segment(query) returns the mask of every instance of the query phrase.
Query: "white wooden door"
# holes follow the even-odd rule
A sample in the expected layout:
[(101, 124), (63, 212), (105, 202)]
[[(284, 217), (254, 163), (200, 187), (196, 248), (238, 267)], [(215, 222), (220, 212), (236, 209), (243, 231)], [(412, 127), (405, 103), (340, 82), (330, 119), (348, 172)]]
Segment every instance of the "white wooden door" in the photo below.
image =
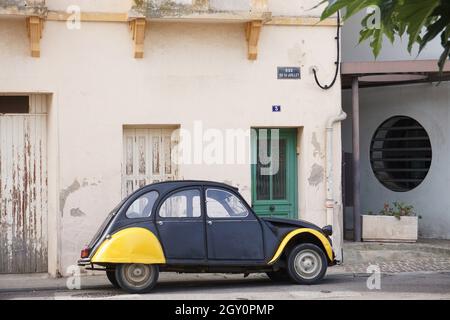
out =
[(122, 196), (125, 197), (141, 187), (152, 183), (169, 180), (175, 180), (178, 175), (178, 167), (174, 162), (171, 154), (173, 149), (177, 143), (177, 139), (172, 137), (173, 129), (124, 129), (122, 177)]
[(48, 272), (47, 259), (47, 179), (46, 110), (46, 96), (32, 95), (30, 99), (30, 114), (0, 114), (0, 273), (23, 273)]

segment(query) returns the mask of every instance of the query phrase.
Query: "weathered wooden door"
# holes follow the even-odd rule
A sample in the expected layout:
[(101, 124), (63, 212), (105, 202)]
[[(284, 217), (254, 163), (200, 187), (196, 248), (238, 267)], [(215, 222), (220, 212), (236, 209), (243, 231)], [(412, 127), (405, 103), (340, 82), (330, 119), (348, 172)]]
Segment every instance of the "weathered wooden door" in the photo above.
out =
[[(294, 219), (298, 217), (297, 206), (297, 156), (296, 151), (297, 137), (297, 133), (296, 129), (276, 129), (278, 133), (278, 138), (272, 129), (256, 129), (256, 135), (252, 139), (252, 152), (255, 163), (252, 167), (252, 206), (254, 210), (258, 215), (290, 218)], [(271, 166), (278, 170), (269, 174), (267, 169)], [(267, 155), (267, 162), (259, 156), (262, 154)], [(278, 145), (277, 150), (271, 150), (274, 145)], [(266, 140), (262, 143), (261, 144), (261, 140)], [(277, 161), (278, 165), (273, 164)]]
[(169, 180), (176, 180), (178, 173), (178, 169), (172, 158), (172, 151), (177, 143), (176, 139), (172, 137), (173, 129), (129, 129), (124, 129), (122, 183), (122, 196), (125, 197), (141, 187), (152, 183)]
[(47, 249), (47, 171), (46, 120), (45, 107), (39, 110), (34, 109), (35, 104), (42, 104), (46, 102), (45, 96), (30, 96), (30, 113), (22, 114), (0, 114), (0, 273), (25, 273), (48, 272)]

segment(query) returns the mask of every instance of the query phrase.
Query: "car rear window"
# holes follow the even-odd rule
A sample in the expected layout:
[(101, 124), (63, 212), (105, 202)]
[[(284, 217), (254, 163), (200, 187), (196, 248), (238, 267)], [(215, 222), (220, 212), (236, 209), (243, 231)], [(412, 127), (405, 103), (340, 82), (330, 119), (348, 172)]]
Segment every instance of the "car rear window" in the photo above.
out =
[(88, 247), (91, 248), (93, 247), (102, 235), (104, 231), (109, 224), (113, 218), (114, 216), (121, 207), (126, 199), (123, 199), (107, 216), (106, 218), (95, 234), (90, 243)]

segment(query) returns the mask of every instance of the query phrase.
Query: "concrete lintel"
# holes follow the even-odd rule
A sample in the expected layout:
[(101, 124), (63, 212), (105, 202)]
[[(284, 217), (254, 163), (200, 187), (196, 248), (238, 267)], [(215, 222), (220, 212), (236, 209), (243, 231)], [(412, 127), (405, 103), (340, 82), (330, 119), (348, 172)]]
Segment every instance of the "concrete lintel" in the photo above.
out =
[[(342, 75), (348, 75), (355, 76), (375, 74), (411, 73), (434, 73), (439, 72), (438, 64), (438, 60), (406, 60), (404, 61), (380, 61), (358, 62), (344, 62), (341, 66), (341, 71)], [(450, 72), (450, 63), (446, 63), (443, 72)]]

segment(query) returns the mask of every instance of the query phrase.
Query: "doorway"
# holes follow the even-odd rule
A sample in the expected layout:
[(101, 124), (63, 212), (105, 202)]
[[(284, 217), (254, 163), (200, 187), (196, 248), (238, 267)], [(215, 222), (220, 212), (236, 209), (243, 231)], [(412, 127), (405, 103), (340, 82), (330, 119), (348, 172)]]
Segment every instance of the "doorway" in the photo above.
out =
[(266, 128), (255, 129), (252, 139), (252, 174), (252, 206), (256, 214), (263, 216), (268, 216), (295, 219), (298, 219), (297, 204), (297, 154), (296, 150), (297, 142), (297, 130), (294, 128), (290, 129)]

